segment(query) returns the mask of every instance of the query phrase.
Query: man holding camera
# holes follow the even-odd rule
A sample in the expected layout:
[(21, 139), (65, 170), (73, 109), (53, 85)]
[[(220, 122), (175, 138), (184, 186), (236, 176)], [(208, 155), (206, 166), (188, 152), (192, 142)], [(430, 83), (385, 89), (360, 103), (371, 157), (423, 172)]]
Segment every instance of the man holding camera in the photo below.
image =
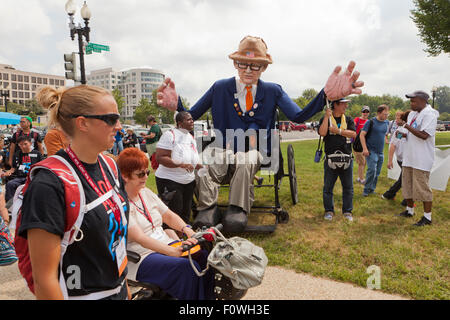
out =
[(339, 176), (343, 191), (343, 204), (342, 211), (345, 219), (349, 221), (353, 221), (352, 213), (353, 207), (353, 176), (352, 139), (356, 138), (356, 131), (353, 119), (349, 116), (345, 115), (349, 100), (343, 98), (332, 102), (332, 106), (326, 110), (325, 116), (319, 121), (319, 133), (324, 139), (325, 148), (324, 175), (323, 201), (325, 212), (324, 219), (330, 221), (332, 220), (334, 213), (333, 188)]

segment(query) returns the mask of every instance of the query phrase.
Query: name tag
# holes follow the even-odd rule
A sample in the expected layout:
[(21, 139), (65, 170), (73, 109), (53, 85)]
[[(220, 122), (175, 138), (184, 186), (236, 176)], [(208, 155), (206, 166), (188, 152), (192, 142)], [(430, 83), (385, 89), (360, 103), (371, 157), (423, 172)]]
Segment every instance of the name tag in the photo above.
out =
[(128, 259), (127, 261), (126, 247), (125, 242), (125, 238), (123, 237), (119, 243), (115, 250), (119, 276), (120, 277), (124, 270), (127, 265)]

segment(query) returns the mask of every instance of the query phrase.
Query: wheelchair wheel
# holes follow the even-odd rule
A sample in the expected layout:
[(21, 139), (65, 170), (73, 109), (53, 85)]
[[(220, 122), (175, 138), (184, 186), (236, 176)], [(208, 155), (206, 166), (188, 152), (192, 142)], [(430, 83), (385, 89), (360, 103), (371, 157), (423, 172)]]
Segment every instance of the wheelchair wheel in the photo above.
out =
[(243, 298), (247, 292), (247, 290), (236, 289), (232, 284), (232, 282), (225, 276), (219, 272), (220, 271), (215, 270), (215, 289), (214, 289), (217, 300), (239, 300)]
[(298, 191), (297, 178), (295, 164), (294, 153), (293, 146), (290, 144), (287, 149), (288, 171), (290, 185), (290, 189), (292, 201), (294, 205), (298, 203)]

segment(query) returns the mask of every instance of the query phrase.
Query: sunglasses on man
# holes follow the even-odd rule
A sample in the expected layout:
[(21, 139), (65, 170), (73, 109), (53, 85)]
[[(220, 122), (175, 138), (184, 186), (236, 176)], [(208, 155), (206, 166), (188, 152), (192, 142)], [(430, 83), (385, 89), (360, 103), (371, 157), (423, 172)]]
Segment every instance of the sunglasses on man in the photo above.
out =
[(244, 69), (244, 70), (250, 67), (250, 70), (254, 71), (258, 71), (263, 67), (260, 65), (250, 64), (248, 63), (236, 62), (236, 66), (237, 65), (239, 69)]
[(70, 117), (75, 118), (76, 118), (81, 116), (90, 119), (96, 119), (104, 121), (107, 125), (111, 126), (115, 126), (117, 123), (120, 117), (120, 114), (110, 113), (112, 114), (94, 115), (82, 115), (84, 114), (73, 115)]

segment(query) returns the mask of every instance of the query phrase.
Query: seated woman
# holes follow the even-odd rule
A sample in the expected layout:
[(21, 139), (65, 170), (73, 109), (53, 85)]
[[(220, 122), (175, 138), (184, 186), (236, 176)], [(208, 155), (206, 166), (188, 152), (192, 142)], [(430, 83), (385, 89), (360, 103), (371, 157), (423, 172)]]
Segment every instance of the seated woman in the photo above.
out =
[[(197, 240), (190, 238), (194, 232), (179, 216), (172, 211), (149, 189), (145, 186), (149, 172), (149, 162), (144, 152), (136, 148), (128, 148), (120, 153), (117, 162), (124, 179), (130, 205), (130, 212), (127, 249), (136, 252), (141, 255), (141, 260), (136, 264), (129, 262), (128, 267), (128, 278), (143, 282), (155, 284), (173, 297), (185, 300), (193, 300), (214, 299), (214, 283), (213, 274), (210, 270), (205, 276), (199, 277), (195, 274), (188, 259), (182, 257), (181, 246), (175, 247), (170, 245), (179, 241), (173, 231), (171, 238), (163, 229), (162, 224), (164, 223), (176, 231), (183, 233), (189, 238), (182, 243), (195, 244)], [(197, 270), (204, 269), (206, 265), (207, 253), (204, 249), (192, 255)]]

